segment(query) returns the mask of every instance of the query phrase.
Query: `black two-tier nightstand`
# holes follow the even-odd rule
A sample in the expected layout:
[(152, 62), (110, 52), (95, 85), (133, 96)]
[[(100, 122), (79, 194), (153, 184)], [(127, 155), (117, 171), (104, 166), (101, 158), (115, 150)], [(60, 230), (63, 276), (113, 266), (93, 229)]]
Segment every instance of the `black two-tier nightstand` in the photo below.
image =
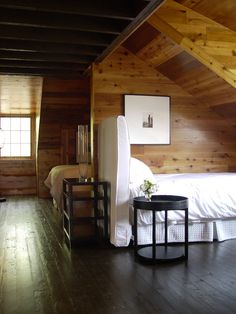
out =
[[(156, 195), (151, 197), (150, 201), (143, 197), (138, 197), (134, 198), (133, 202), (134, 210), (134, 244), (135, 256), (144, 262), (154, 263), (158, 262), (167, 261), (175, 261), (184, 259), (187, 260), (188, 258), (188, 199), (182, 196), (168, 195)], [(185, 215), (185, 235), (184, 250), (182, 246), (170, 245), (168, 242), (168, 210), (177, 210), (184, 211)], [(138, 245), (137, 215), (137, 210), (145, 210), (152, 211), (152, 244), (140, 247)], [(164, 225), (165, 223), (164, 245), (156, 245), (156, 211), (164, 211), (165, 216)]]
[(108, 207), (107, 186), (107, 182), (101, 181), (94, 181), (92, 180), (82, 181), (76, 178), (65, 178), (63, 181), (63, 203), (64, 207), (63, 212), (63, 227), (65, 240), (70, 246), (74, 244), (79, 244), (97, 241), (103, 239), (108, 240)]

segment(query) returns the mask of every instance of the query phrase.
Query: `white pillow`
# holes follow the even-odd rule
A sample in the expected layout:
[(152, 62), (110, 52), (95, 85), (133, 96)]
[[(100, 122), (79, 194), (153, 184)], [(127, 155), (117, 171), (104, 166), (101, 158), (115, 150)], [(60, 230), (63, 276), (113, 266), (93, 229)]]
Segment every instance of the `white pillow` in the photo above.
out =
[(150, 169), (146, 164), (139, 160), (133, 157), (131, 157), (130, 160), (130, 184), (134, 185), (139, 186), (142, 184), (143, 184), (144, 180), (148, 180), (152, 182), (152, 183), (156, 183), (155, 177)]

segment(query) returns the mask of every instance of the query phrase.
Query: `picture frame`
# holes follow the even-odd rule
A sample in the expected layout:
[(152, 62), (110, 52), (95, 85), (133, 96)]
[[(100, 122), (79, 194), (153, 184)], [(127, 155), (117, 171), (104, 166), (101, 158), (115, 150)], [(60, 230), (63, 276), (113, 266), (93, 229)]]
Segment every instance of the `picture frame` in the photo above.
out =
[(131, 144), (170, 144), (170, 96), (163, 96), (137, 95), (131, 94), (133, 95), (124, 95), (124, 105), (125, 117), (127, 122)]

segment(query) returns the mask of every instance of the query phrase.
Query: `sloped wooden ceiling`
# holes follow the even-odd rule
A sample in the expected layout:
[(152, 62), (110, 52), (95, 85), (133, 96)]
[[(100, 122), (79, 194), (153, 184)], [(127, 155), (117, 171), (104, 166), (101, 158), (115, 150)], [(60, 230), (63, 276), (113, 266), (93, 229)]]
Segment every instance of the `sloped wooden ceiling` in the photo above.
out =
[(164, 33), (172, 39), (186, 51), (197, 59), (233, 86), (236, 87), (236, 64), (235, 51), (236, 33), (228, 28), (176, 2), (172, 0), (167, 0), (163, 6), (149, 19), (149, 22), (156, 28)]
[(218, 0), (177, 0), (175, 1), (181, 4), (182, 4), (188, 8), (192, 9), (197, 12), (201, 14), (234, 31), (236, 31), (236, 21), (235, 17), (236, 3), (234, 0), (222, 0), (224, 1)]
[[(189, 93), (221, 115), (230, 118), (236, 117), (236, 104), (235, 73), (236, 57), (235, 53), (236, 45), (235, 21), (236, 15), (236, 1), (205, 0), (179, 1), (167, 0), (145, 24), (124, 43), (124, 46), (134, 53), (140, 58), (148, 63), (158, 71), (173, 81)], [(221, 26), (219, 22), (226, 24)], [(139, 39), (145, 37), (145, 41)], [(134, 45), (138, 40), (139, 44)], [(228, 19), (232, 20), (231, 24)], [(144, 34), (148, 33), (149, 37)]]

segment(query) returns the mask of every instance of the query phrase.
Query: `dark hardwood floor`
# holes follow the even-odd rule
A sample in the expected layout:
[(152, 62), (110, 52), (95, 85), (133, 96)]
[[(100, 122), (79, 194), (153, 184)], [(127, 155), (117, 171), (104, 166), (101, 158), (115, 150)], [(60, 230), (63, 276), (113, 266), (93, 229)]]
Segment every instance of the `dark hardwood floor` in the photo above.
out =
[(134, 261), (133, 253), (131, 248), (120, 248), (88, 246), (74, 249), (70, 252), (64, 244), (61, 231), (50, 201), (31, 197), (8, 197), (6, 203), (0, 203), (0, 271), (1, 277), (0, 300), (0, 313), (69, 313), (116, 313), (122, 314), (136, 313), (236, 313), (236, 240), (231, 240), (220, 243), (200, 244), (191, 244), (189, 250), (189, 263), (164, 264), (151, 266), (146, 266)]

